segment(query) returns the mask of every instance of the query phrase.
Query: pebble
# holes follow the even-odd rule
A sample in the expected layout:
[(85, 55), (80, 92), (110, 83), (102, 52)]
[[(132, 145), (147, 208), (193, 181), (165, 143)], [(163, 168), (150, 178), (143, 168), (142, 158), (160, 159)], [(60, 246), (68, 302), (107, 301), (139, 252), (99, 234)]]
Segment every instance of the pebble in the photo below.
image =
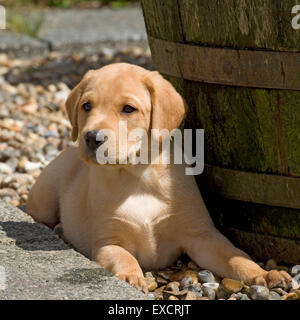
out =
[(3, 188), (1, 189), (0, 190), (0, 198), (4, 197), (15, 198), (17, 197), (17, 193), (14, 189), (10, 188)]
[(291, 286), (292, 288), (297, 290), (298, 289), (300, 288), (300, 273), (299, 273), (294, 277), (292, 279)]
[(154, 278), (152, 273), (150, 272), (146, 272), (144, 276), (146, 277), (144, 278)]
[(193, 284), (197, 284), (198, 282), (198, 273), (195, 271), (191, 270), (187, 270), (184, 275), (184, 277), (191, 277), (193, 281)]
[(291, 292), (293, 292), (297, 294), (299, 301), (300, 299), (300, 290), (296, 290), (292, 289)]
[(268, 300), (281, 300), (281, 298), (280, 294), (279, 294), (276, 292), (271, 290), (269, 296)]
[(207, 297), (211, 300), (215, 300), (216, 296), (216, 291), (213, 289), (209, 287), (204, 287), (203, 290), (203, 296)]
[(180, 288), (182, 289), (186, 289), (185, 288), (190, 286), (194, 284), (194, 281), (192, 277), (190, 276), (186, 276), (181, 280), (180, 284)]
[(250, 287), (250, 295), (253, 300), (268, 300), (269, 296), (269, 289), (263, 286), (255, 285), (254, 285)]
[(25, 164), (24, 168), (26, 172), (30, 172), (35, 170), (41, 168), (42, 164), (39, 162), (33, 162), (27, 161)]
[(163, 278), (158, 276), (156, 279), (156, 280), (158, 284), (159, 285), (163, 285), (168, 284), (168, 281), (167, 280)]
[(282, 297), (282, 300), (298, 300), (298, 295), (294, 292), (290, 292), (292, 293), (288, 293)]
[(202, 292), (202, 288), (201, 284), (197, 283), (199, 284), (193, 284), (184, 288), (185, 289), (189, 291), (198, 292)]
[(150, 277), (146, 277), (145, 279), (148, 289), (150, 292), (155, 290), (158, 286), (157, 281), (156, 283), (155, 278)]
[(202, 288), (209, 288), (215, 290), (213, 291), (217, 291), (220, 285), (218, 284), (220, 283), (213, 282), (215, 283), (211, 283), (207, 282), (206, 284), (205, 282), (202, 286)]
[(22, 108), (24, 113), (31, 114), (35, 114), (38, 110), (38, 104), (36, 100), (35, 99), (31, 99), (30, 101), (24, 104), (23, 104)]
[(197, 296), (196, 293), (192, 292), (193, 291), (188, 291), (186, 295), (185, 300), (197, 300)]
[(222, 285), (221, 284), (216, 292), (216, 295), (218, 299), (228, 299), (230, 295), (227, 290), (226, 291)]
[(172, 274), (170, 277), (170, 280), (173, 281), (181, 281), (185, 276), (186, 269), (185, 271), (184, 269), (182, 270)]
[(166, 291), (179, 292), (179, 288), (180, 284), (179, 282), (172, 282), (168, 283), (165, 287), (165, 289)]
[(238, 293), (238, 300), (251, 300), (248, 296), (247, 294), (242, 293)]
[(158, 287), (155, 291), (155, 292), (162, 293), (166, 286), (160, 286), (162, 287)]
[(189, 291), (185, 290), (182, 290), (177, 292), (169, 291), (164, 290), (163, 293), (163, 299), (167, 300), (170, 296), (174, 296), (178, 298), (179, 299), (183, 299), (187, 293)]
[(153, 293), (155, 297), (155, 300), (163, 300), (163, 295), (155, 292)]
[(287, 292), (281, 288), (272, 288), (272, 292), (273, 291), (277, 293), (282, 296), (286, 294), (287, 294)]
[(198, 275), (199, 282), (204, 283), (211, 283), (216, 282), (214, 275), (208, 270), (203, 270), (199, 272)]
[(296, 265), (292, 267), (291, 271), (291, 275), (294, 276), (295, 276), (300, 273), (300, 265)]
[(243, 283), (242, 283), (239, 281), (231, 279), (225, 278), (224, 278), (221, 283), (226, 291), (228, 291), (228, 293), (236, 293), (242, 290), (243, 288)]
[(10, 166), (8, 164), (4, 163), (0, 163), (0, 172), (1, 174), (5, 174), (7, 175), (12, 174), (12, 170)]
[(161, 277), (166, 280), (170, 280), (171, 276), (175, 273), (174, 272), (170, 270), (167, 270), (163, 271), (159, 271), (157, 274)]

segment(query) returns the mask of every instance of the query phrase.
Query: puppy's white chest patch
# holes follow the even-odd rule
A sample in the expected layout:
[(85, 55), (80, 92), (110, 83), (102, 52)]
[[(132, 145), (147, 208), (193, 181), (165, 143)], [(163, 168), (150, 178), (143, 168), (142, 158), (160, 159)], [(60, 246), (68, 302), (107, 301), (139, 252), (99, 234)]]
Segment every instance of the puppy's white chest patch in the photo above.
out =
[[(160, 246), (162, 243), (162, 239), (159, 240), (158, 235), (163, 233), (161, 229), (162, 225), (161, 222), (169, 216), (168, 214), (167, 205), (163, 202), (151, 195), (138, 194), (130, 196), (119, 208), (118, 213), (118, 218), (124, 222), (122, 230), (127, 236), (126, 240), (130, 238), (131, 240), (129, 241), (132, 252), (136, 257), (142, 267), (150, 268), (156, 266), (161, 255), (160, 252)], [(124, 230), (128, 228), (126, 233)]]
[(167, 206), (166, 204), (155, 197), (151, 195), (145, 194), (135, 194), (137, 195), (132, 195), (124, 201), (124, 202), (119, 208), (118, 212), (131, 222), (136, 224), (140, 226), (145, 226), (155, 224), (159, 222), (164, 216), (164, 212), (166, 212)]

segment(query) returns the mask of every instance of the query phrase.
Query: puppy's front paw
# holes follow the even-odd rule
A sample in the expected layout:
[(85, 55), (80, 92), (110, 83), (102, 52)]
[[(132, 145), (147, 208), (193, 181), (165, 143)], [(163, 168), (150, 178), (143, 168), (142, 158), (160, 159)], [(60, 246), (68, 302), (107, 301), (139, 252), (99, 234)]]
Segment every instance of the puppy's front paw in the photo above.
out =
[(254, 278), (253, 280), (253, 284), (266, 286), (267, 287), (271, 289), (271, 288), (280, 287), (284, 289), (287, 289), (292, 280), (291, 276), (287, 273), (287, 272), (283, 271), (272, 270), (268, 272), (267, 271), (263, 274)]
[(117, 275), (119, 279), (127, 282), (131, 285), (142, 291), (146, 294), (148, 294), (148, 288), (145, 280), (144, 277), (140, 276), (136, 274), (117, 274)]

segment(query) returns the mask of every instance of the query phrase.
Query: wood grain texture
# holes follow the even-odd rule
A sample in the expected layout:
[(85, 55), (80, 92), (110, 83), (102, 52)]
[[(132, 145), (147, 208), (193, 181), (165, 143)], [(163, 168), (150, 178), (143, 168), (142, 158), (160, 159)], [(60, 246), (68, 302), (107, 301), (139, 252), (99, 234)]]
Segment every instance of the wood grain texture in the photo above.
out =
[(141, 2), (144, 15), (144, 18), (148, 35), (162, 39), (180, 42), (183, 41), (183, 37), (182, 30), (181, 21), (177, 0), (150, 0), (142, 0)]
[[(300, 177), (300, 92), (298, 87), (294, 86), (294, 90), (278, 90), (284, 83), (285, 65), (273, 64), (268, 71), (269, 80), (273, 83), (272, 88), (257, 88), (266, 75), (257, 76), (255, 87), (241, 87), (223, 84), (204, 83), (199, 81), (197, 72), (202, 68), (204, 76), (216, 77), (228, 79), (231, 70), (243, 70), (247, 73), (253, 71), (249, 62), (237, 58), (226, 66), (220, 61), (222, 57), (210, 56), (209, 48), (249, 49), (275, 51), (300, 52), (300, 30), (294, 30), (291, 25), (292, 16), (291, 11), (297, 0), (181, 0), (153, 1), (142, 0), (148, 35), (151, 43), (151, 37), (176, 43), (199, 46), (207, 54), (202, 56), (201, 68), (186, 49), (180, 54), (173, 51), (173, 44), (163, 49), (158, 46), (151, 46), (153, 60), (156, 67), (175, 87), (186, 100), (189, 110), (184, 124), (186, 128), (201, 128), (205, 130), (205, 162), (211, 165), (248, 172), (287, 176)], [(227, 199), (213, 192), (202, 174), (196, 178), (206, 204), (217, 226), (222, 229), (234, 228), (236, 244), (255, 255), (255, 248), (259, 247), (257, 256), (261, 259), (273, 258), (288, 262), (300, 262), (294, 256), (299, 253), (300, 227), (300, 210)], [(206, 62), (208, 58), (216, 65), (215, 69), (207, 70)], [(276, 190), (276, 183), (262, 187)], [(184, 73), (188, 71), (192, 76), (185, 79)], [(263, 57), (256, 64), (263, 65)], [(236, 75), (233, 81), (242, 81)], [(298, 78), (297, 67), (294, 76)], [(174, 73), (166, 72), (172, 68)], [(263, 67), (261, 72), (267, 72)]]
[[(212, 190), (220, 195), (229, 199), (261, 204), (290, 208), (295, 208), (300, 209), (300, 178), (282, 176), (276, 175), (256, 173), (220, 168), (216, 166), (206, 165), (205, 168), (205, 173), (207, 176), (209, 185)], [(272, 188), (267, 188), (264, 186), (272, 186)]]
[(279, 89), (300, 90), (300, 53), (266, 51), (233, 49), (215, 48), (209, 48), (201, 46), (181, 44), (149, 37), (149, 42), (153, 58), (153, 62), (156, 67), (161, 73), (186, 79), (200, 82), (249, 87)]
[(292, 28), (291, 23), (293, 16), (291, 12), (294, 5), (299, 4), (298, 0), (228, 0), (224, 1), (220, 0), (180, 0), (180, 13), (183, 26), (184, 39), (186, 43), (192, 43), (215, 47), (252, 48), (266, 49), (284, 51), (299, 51), (300, 45), (300, 31)]

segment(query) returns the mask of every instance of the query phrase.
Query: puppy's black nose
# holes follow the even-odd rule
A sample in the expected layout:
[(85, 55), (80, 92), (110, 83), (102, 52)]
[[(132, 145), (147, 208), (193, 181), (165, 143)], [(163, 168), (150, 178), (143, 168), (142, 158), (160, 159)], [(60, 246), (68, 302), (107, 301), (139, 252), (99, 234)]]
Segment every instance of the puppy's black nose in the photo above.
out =
[(97, 135), (99, 131), (92, 130), (94, 131), (88, 131), (85, 136), (85, 140), (86, 144), (90, 150), (94, 151), (101, 145), (106, 141), (104, 140), (96, 140), (97, 136)]

